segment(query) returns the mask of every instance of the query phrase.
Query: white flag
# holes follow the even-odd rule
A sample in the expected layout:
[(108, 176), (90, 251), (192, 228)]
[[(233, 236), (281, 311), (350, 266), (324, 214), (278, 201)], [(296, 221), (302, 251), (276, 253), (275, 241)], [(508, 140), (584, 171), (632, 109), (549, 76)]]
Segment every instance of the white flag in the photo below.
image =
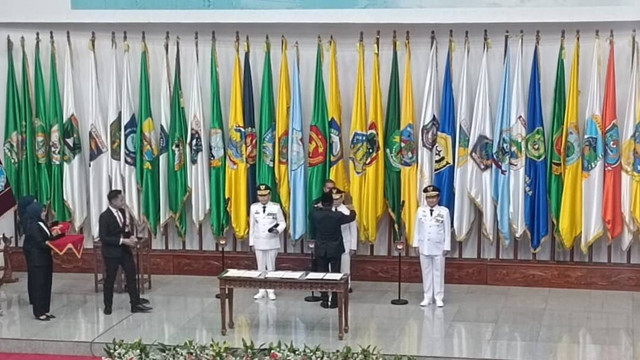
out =
[(525, 143), (527, 123), (524, 96), (524, 85), (522, 71), (523, 39), (522, 35), (519, 39), (516, 60), (513, 86), (511, 100), (512, 100), (510, 112), (510, 141), (511, 145), (510, 158), (510, 175), (509, 184), (510, 192), (509, 215), (512, 228), (515, 238), (520, 238), (526, 230), (525, 217), (525, 202), (524, 198), (525, 186)]
[(207, 160), (209, 147), (206, 141), (207, 137), (203, 137), (204, 115), (202, 105), (202, 99), (199, 72), (199, 67), (197, 47), (194, 47), (194, 53), (192, 71), (192, 87), (189, 111), (189, 132), (188, 136), (189, 152), (187, 157), (189, 164), (187, 173), (189, 186), (191, 190), (192, 216), (194, 222), (197, 226), (203, 221), (210, 208), (209, 180), (208, 175), (209, 169)]
[(470, 144), (469, 143), (469, 136), (471, 129), (471, 120), (468, 110), (468, 103), (467, 76), (469, 52), (469, 44), (468, 39), (465, 39), (463, 65), (460, 80), (460, 85), (457, 100), (456, 118), (458, 122), (458, 131), (456, 139), (456, 163), (454, 184), (454, 189), (456, 193), (455, 200), (453, 222), (454, 230), (457, 241), (463, 241), (470, 235), (472, 224), (475, 222), (476, 210), (472, 202), (467, 195), (467, 190), (469, 178), (469, 170), (471, 165), (469, 157)]
[(439, 99), (437, 81), (438, 81), (437, 68), (437, 41), (433, 39), (429, 55), (427, 73), (425, 81), (425, 89), (420, 126), (420, 132), (418, 154), (418, 171), (417, 192), (420, 206), (426, 206), (426, 199), (422, 194), (423, 188), (433, 183), (433, 150), (436, 144), (439, 125)]
[(136, 222), (140, 220), (139, 193), (137, 186), (136, 170), (137, 148), (136, 139), (137, 125), (137, 121), (134, 109), (131, 86), (129, 44), (125, 40), (124, 45), (123, 76), (122, 91), (122, 117), (121, 136), (123, 140), (121, 150), (121, 168), (124, 184), (124, 188), (125, 202), (131, 215)]
[(582, 144), (582, 162), (583, 184), (583, 213), (581, 249), (586, 254), (589, 247), (595, 240), (603, 235), (604, 229), (602, 215), (602, 209), (604, 174), (604, 165), (603, 158), (604, 154), (603, 127), (601, 114), (602, 104), (602, 99), (600, 79), (600, 41), (598, 37), (594, 41), (594, 48), (591, 71), (591, 79), (585, 117), (584, 132)]
[(89, 134), (90, 154), (89, 176), (90, 214), (91, 228), (93, 239), (98, 238), (99, 234), (99, 216), (108, 206), (107, 195), (109, 191), (109, 149), (106, 142), (107, 126), (100, 105), (99, 86), (95, 50), (91, 41), (90, 46), (91, 52), (89, 68), (89, 109), (90, 129)]
[(64, 104), (63, 115), (65, 119), (63, 129), (64, 157), (63, 193), (65, 201), (70, 209), (73, 227), (77, 230), (82, 226), (87, 216), (87, 199), (85, 159), (82, 151), (81, 134), (82, 134), (76, 114), (73, 84), (73, 73), (70, 42), (68, 40), (66, 50), (65, 63), (64, 86)]
[(168, 130), (170, 126), (171, 108), (170, 104), (171, 98), (171, 72), (168, 51), (168, 42), (165, 46), (165, 50), (163, 58), (162, 77), (160, 95), (160, 124), (158, 137), (159, 139), (159, 190), (160, 204), (159, 208), (160, 218), (160, 223), (165, 224), (171, 217), (171, 212), (169, 208), (168, 189)]
[(635, 52), (632, 56), (631, 80), (627, 100), (626, 112), (623, 125), (622, 134), (622, 147), (621, 160), (622, 164), (621, 185), (621, 201), (623, 217), (623, 230), (621, 240), (621, 246), (624, 251), (628, 250), (638, 229), (632, 210), (632, 200), (634, 184), (636, 188), (640, 188), (639, 179), (634, 178), (634, 166), (639, 167), (635, 163), (634, 151), (636, 146), (635, 137), (635, 129), (639, 121), (638, 114), (639, 89), (640, 85), (638, 70), (638, 45), (636, 41), (635, 48)]
[(483, 53), (475, 98), (469, 145), (470, 166), (467, 187), (468, 194), (482, 213), (482, 234), (493, 242), (494, 235), (495, 209), (492, 197), (492, 168), (493, 124), (489, 100), (487, 57), (488, 46), (485, 45)]
[(118, 82), (117, 61), (117, 44), (113, 38), (111, 52), (111, 67), (109, 79), (108, 119), (109, 125), (107, 135), (108, 139), (107, 143), (110, 148), (109, 165), (109, 172), (111, 183), (111, 189), (123, 190), (123, 182), (121, 168), (121, 149), (122, 145), (121, 122), (121, 109), (120, 90)]

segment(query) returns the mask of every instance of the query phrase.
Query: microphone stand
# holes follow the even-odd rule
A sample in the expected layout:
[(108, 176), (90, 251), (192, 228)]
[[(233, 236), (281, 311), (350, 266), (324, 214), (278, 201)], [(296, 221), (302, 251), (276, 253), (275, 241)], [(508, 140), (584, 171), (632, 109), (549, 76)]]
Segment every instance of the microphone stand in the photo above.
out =
[[(395, 243), (395, 248), (398, 253), (398, 295), (396, 299), (391, 300), (391, 304), (396, 305), (408, 305), (408, 300), (402, 298), (401, 295), (402, 271), (402, 253), (405, 248), (406, 233), (405, 235), (405, 225), (401, 217), (397, 220), (399, 225), (398, 228), (398, 235), (399, 241)], [(404, 199), (401, 204), (400, 213), (401, 214), (403, 210), (404, 206)]]
[[(313, 272), (317, 270), (317, 265), (315, 259), (314, 252), (315, 254), (315, 241), (309, 241), (308, 245), (311, 251), (311, 271)], [(309, 302), (318, 302), (322, 300), (321, 296), (316, 296), (313, 290), (311, 295), (304, 298), (304, 301)]]

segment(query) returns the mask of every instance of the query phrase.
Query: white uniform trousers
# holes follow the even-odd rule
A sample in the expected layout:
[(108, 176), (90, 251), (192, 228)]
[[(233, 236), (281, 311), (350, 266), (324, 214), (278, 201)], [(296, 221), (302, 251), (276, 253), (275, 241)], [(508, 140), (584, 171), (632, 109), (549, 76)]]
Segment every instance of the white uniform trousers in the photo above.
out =
[(445, 257), (441, 255), (426, 255), (420, 254), (420, 261), (422, 272), (424, 299), (430, 299), (435, 298), (436, 301), (442, 301), (444, 297), (444, 275)]
[[(255, 250), (257, 265), (257, 271), (275, 271), (276, 259), (278, 253), (278, 249), (272, 249), (270, 250)], [(264, 288), (259, 290), (264, 291)], [(273, 291), (272, 289), (269, 291)]]
[(349, 250), (346, 250), (341, 256), (341, 267), (340, 272), (344, 274), (348, 274), (349, 287), (351, 287), (350, 263), (351, 257)]

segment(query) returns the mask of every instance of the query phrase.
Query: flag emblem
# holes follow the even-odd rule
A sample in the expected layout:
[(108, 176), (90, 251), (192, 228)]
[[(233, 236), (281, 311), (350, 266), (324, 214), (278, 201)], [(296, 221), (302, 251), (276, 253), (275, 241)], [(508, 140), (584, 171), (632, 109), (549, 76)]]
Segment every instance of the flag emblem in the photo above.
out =
[(585, 136), (583, 140), (582, 155), (583, 155), (582, 160), (583, 159), (582, 163), (584, 172), (591, 172), (597, 165), (597, 164), (602, 157), (602, 149), (597, 149), (599, 142), (601, 145), (601, 134), (595, 124), (592, 119), (592, 121), (588, 121), (587, 127), (585, 131)]
[(434, 172), (436, 173), (441, 171), (452, 165), (453, 161), (452, 150), (452, 143), (450, 134), (440, 132), (442, 133), (438, 133), (437, 138), (434, 155)]
[[(51, 141), (50, 145), (51, 149), (51, 158), (52, 164), (57, 165), (61, 164), (61, 151), (59, 139), (59, 127), (56, 123), (51, 129)], [(11, 154), (11, 148), (7, 149), (7, 144), (5, 144), (5, 154)], [(15, 159), (11, 158), (13, 163), (17, 162), (17, 153), (14, 153)], [(16, 145), (14, 144), (13, 150), (15, 151)], [(15, 141), (17, 142), (17, 137)]]
[(190, 151), (191, 163), (195, 166), (198, 162), (198, 158), (199, 154), (203, 151), (203, 147), (201, 133), (201, 128), (200, 121), (195, 117), (192, 122), (191, 137), (189, 147), (190, 145)]
[(146, 169), (152, 169), (152, 163), (153, 159), (157, 156), (157, 149), (154, 142), (153, 136), (154, 128), (154, 124), (152, 118), (149, 117), (143, 122), (142, 127), (143, 132), (142, 136), (143, 148), (142, 154), (145, 162), (143, 167)]
[(174, 155), (174, 169), (175, 171), (179, 171), (183, 168), (184, 164), (184, 144), (182, 140), (178, 140), (173, 144), (172, 148)]
[(215, 168), (219, 168), (222, 164), (222, 158), (224, 155), (224, 149), (222, 129), (215, 128), (210, 130), (210, 167)]
[(135, 115), (132, 115), (128, 122), (126, 123), (125, 127), (124, 142), (125, 158), (125, 162), (127, 165), (134, 166), (136, 165), (136, 148), (135, 144), (136, 138), (136, 120)]
[(278, 142), (279, 140), (279, 163), (282, 164), (287, 164), (288, 160), (288, 133), (289, 132), (285, 131), (280, 135)]
[(355, 131), (352, 136), (350, 147), (350, 159), (354, 167), (354, 171), (357, 175), (361, 175), (364, 171), (368, 158), (368, 141), (367, 134), (363, 133), (364, 132)]
[(96, 159), (101, 155), (107, 152), (108, 150), (104, 141), (96, 128), (95, 124), (91, 124), (89, 136), (90, 146), (90, 163)]
[(608, 169), (612, 168), (616, 166), (620, 163), (619, 129), (616, 122), (612, 122), (606, 131), (605, 136), (605, 145), (607, 150), (605, 153), (605, 168)]
[(246, 130), (245, 137), (247, 149), (246, 148), (247, 154), (247, 162), (249, 165), (253, 165), (256, 163), (257, 153), (257, 137), (256, 133), (255, 128), (249, 127)]
[(516, 170), (522, 168), (524, 165), (524, 136), (521, 134), (515, 134), (510, 140), (510, 166), (512, 170)]
[(71, 162), (81, 151), (81, 142), (78, 127), (78, 121), (74, 113), (67, 120), (64, 125), (64, 137), (65, 147), (64, 160), (67, 162)]
[(331, 156), (331, 166), (333, 166), (343, 159), (343, 155), (341, 139), (341, 128), (339, 123), (332, 117), (329, 123), (330, 134)]
[(274, 167), (274, 147), (275, 137), (274, 139), (275, 131), (275, 123), (272, 123), (263, 135), (262, 140), (262, 145), (261, 149), (263, 161), (270, 167)]
[(485, 171), (491, 168), (492, 163), (493, 159), (492, 148), (492, 140), (485, 135), (481, 134), (478, 138), (471, 152), (471, 157), (481, 171)]
[(238, 125), (235, 125), (230, 135), (227, 153), (231, 168), (236, 169), (238, 164), (245, 162), (243, 150), (243, 145), (245, 142), (245, 132), (244, 128)]
[(400, 171), (401, 161), (401, 149), (400, 140), (401, 136), (399, 130), (394, 131), (392, 136), (389, 137), (390, 141), (387, 141), (386, 148), (387, 146), (386, 152), (391, 166), (390, 169), (392, 171)]
[(297, 129), (292, 129), (292, 138), (293, 142), (291, 152), (291, 171), (295, 170), (303, 166), (305, 158), (303, 142), (302, 141), (302, 132)]
[(553, 174), (558, 175), (562, 175), (562, 164), (561, 160), (562, 148), (562, 134), (560, 130), (560, 133), (556, 135), (553, 139), (553, 148), (554, 156), (551, 157), (552, 169)]
[(510, 139), (510, 129), (508, 128), (502, 131), (500, 135), (499, 145), (496, 151), (493, 155), (493, 160), (497, 168), (502, 174), (506, 174), (506, 169), (503, 169), (502, 164), (505, 164), (510, 157), (511, 148)]
[(11, 159), (11, 163), (16, 164), (17, 164), (19, 160), (18, 157), (18, 150), (19, 142), (18, 133), (14, 132), (8, 140), (9, 141), (5, 141), (4, 148), (5, 155), (9, 157)]
[(47, 142), (46, 135), (44, 131), (44, 124), (39, 118), (35, 118), (34, 123), (35, 121), (35, 127), (36, 131), (35, 138), (35, 144), (36, 156), (38, 160), (38, 163), (42, 164), (46, 164), (47, 160), (47, 145), (46, 147)]
[(565, 150), (566, 162), (566, 166), (569, 166), (575, 163), (580, 157), (580, 140), (578, 134), (577, 128), (577, 124), (573, 123), (568, 129), (568, 132)]
[(377, 161), (380, 148), (379, 142), (379, 138), (376, 123), (372, 121), (369, 125), (367, 135), (367, 156), (365, 166), (368, 167), (373, 165)]
[(526, 149), (527, 157), (536, 161), (540, 161), (544, 159), (545, 154), (544, 133), (544, 128), (538, 127), (526, 137)]
[(436, 146), (437, 137), (439, 125), (439, 120), (434, 114), (432, 118), (428, 123), (422, 127), (421, 132), (422, 141), (423, 147), (430, 151)]
[(413, 124), (408, 124), (405, 128), (401, 130), (400, 135), (400, 155), (401, 165), (408, 167), (413, 166), (417, 160), (416, 145), (414, 133), (414, 128)]
[(168, 150), (168, 135), (167, 131), (165, 127), (161, 125), (160, 127), (159, 140), (159, 153), (160, 155), (165, 154)]
[(310, 127), (310, 133), (309, 137), (310, 141), (309, 146), (309, 166), (313, 167), (314, 166), (320, 165), (325, 161), (327, 153), (327, 142), (324, 136), (318, 126), (314, 125)]
[(111, 142), (110, 146), (111, 150), (111, 158), (115, 161), (120, 161), (121, 159), (121, 117), (121, 113), (119, 112), (117, 117), (110, 125), (110, 132)]
[(464, 166), (467, 162), (468, 158), (468, 152), (470, 140), (469, 135), (465, 128), (461, 126), (459, 126), (458, 134), (459, 138), (458, 152), (457, 163), (457, 167), (460, 168)]

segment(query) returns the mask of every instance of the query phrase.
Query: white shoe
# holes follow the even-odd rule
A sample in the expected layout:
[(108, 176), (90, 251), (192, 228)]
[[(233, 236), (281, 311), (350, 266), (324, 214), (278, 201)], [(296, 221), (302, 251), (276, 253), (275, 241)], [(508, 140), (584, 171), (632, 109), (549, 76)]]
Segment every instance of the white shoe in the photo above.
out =
[(422, 302), (420, 304), (421, 307), (425, 307), (431, 304), (432, 303), (432, 299), (430, 298), (424, 298)]
[(274, 301), (272, 300), (276, 300), (276, 296), (274, 290), (267, 290), (268, 298), (268, 299)]
[(444, 302), (441, 300), (436, 300), (436, 306), (440, 308), (444, 307)]
[(266, 291), (264, 289), (260, 289), (258, 293), (254, 296), (254, 299), (257, 300), (264, 298), (266, 295)]

